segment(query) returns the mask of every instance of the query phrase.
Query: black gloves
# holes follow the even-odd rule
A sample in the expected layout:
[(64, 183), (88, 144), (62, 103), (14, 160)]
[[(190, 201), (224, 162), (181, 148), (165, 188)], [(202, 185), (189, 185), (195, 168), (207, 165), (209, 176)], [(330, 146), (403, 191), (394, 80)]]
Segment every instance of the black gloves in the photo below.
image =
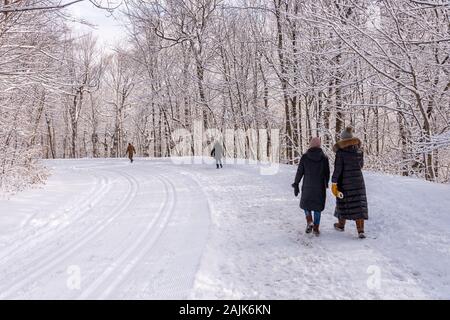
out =
[(294, 183), (291, 185), (294, 189), (294, 193), (295, 197), (297, 197), (299, 193), (299, 185)]

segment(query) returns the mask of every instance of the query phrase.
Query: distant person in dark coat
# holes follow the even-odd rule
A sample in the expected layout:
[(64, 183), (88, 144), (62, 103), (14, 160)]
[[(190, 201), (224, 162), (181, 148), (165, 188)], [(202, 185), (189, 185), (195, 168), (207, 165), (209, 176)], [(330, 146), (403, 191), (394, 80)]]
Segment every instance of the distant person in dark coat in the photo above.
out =
[(293, 184), (295, 197), (299, 194), (299, 183), (303, 178), (300, 206), (305, 212), (307, 224), (306, 233), (310, 233), (313, 231), (316, 236), (320, 235), (319, 227), (320, 223), (321, 213), (324, 210), (326, 198), (326, 190), (328, 187), (328, 183), (330, 176), (329, 162), (328, 158), (321, 149), (321, 141), (319, 137), (311, 138), (310, 147), (305, 154), (303, 154), (300, 160), (294, 182)]
[(344, 231), (346, 220), (355, 220), (359, 237), (361, 239), (365, 238), (364, 229), (364, 220), (368, 220), (368, 207), (365, 184), (362, 172), (364, 161), (363, 152), (361, 148), (361, 141), (357, 138), (353, 136), (353, 129), (348, 126), (341, 135), (341, 140), (336, 143), (333, 150), (336, 152), (334, 172), (332, 178), (332, 193), (337, 197), (335, 215), (338, 219), (338, 222), (334, 224), (335, 229), (339, 231)]
[(133, 163), (133, 156), (136, 152), (135, 147), (130, 143), (129, 142), (126, 152), (127, 155), (128, 153), (128, 158), (129, 158), (131, 163)]

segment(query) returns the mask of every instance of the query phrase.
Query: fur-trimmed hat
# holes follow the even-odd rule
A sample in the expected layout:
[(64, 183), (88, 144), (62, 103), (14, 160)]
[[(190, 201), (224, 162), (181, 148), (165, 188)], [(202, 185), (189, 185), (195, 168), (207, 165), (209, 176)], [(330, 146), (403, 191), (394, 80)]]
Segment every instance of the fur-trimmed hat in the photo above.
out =
[(346, 127), (346, 128), (341, 134), (341, 138), (342, 140), (349, 139), (353, 138), (353, 128), (349, 126), (350, 127)]
[(333, 151), (336, 152), (337, 150), (346, 148), (350, 146), (356, 146), (361, 147), (361, 142), (358, 138), (354, 137), (353, 131), (352, 127), (349, 126), (345, 128), (345, 129), (341, 134), (340, 138), (342, 139), (338, 141), (337, 142), (333, 147)]

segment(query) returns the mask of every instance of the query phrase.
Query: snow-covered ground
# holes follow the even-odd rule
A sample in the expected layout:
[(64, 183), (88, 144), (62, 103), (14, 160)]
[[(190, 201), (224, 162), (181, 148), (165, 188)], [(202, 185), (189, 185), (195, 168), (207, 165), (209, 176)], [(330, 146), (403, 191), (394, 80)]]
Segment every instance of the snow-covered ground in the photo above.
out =
[(349, 223), (344, 234), (333, 230), (333, 199), (330, 195), (322, 219), (320, 238), (304, 234), (305, 221), (291, 187), (296, 168), (282, 165), (275, 175), (261, 175), (258, 165), (226, 165), (221, 171), (207, 164), (176, 164), (170, 159), (137, 159), (132, 165), (123, 159), (48, 160), (47, 165), (54, 172), (45, 186), (20, 193), (7, 200), (0, 200), (0, 298), (138, 299), (151, 298), (315, 299), (450, 298), (450, 187), (414, 179), (366, 172), (370, 219), (366, 224), (367, 240), (357, 240), (354, 223)]

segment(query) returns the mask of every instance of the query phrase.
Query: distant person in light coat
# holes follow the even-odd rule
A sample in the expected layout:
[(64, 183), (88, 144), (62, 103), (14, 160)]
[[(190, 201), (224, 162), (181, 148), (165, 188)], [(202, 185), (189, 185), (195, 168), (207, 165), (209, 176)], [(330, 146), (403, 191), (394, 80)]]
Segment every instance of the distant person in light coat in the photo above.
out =
[(211, 152), (211, 156), (215, 158), (216, 162), (216, 168), (218, 169), (223, 167), (222, 161), (223, 153), (223, 148), (221, 143), (217, 141), (216, 141), (213, 148)]

